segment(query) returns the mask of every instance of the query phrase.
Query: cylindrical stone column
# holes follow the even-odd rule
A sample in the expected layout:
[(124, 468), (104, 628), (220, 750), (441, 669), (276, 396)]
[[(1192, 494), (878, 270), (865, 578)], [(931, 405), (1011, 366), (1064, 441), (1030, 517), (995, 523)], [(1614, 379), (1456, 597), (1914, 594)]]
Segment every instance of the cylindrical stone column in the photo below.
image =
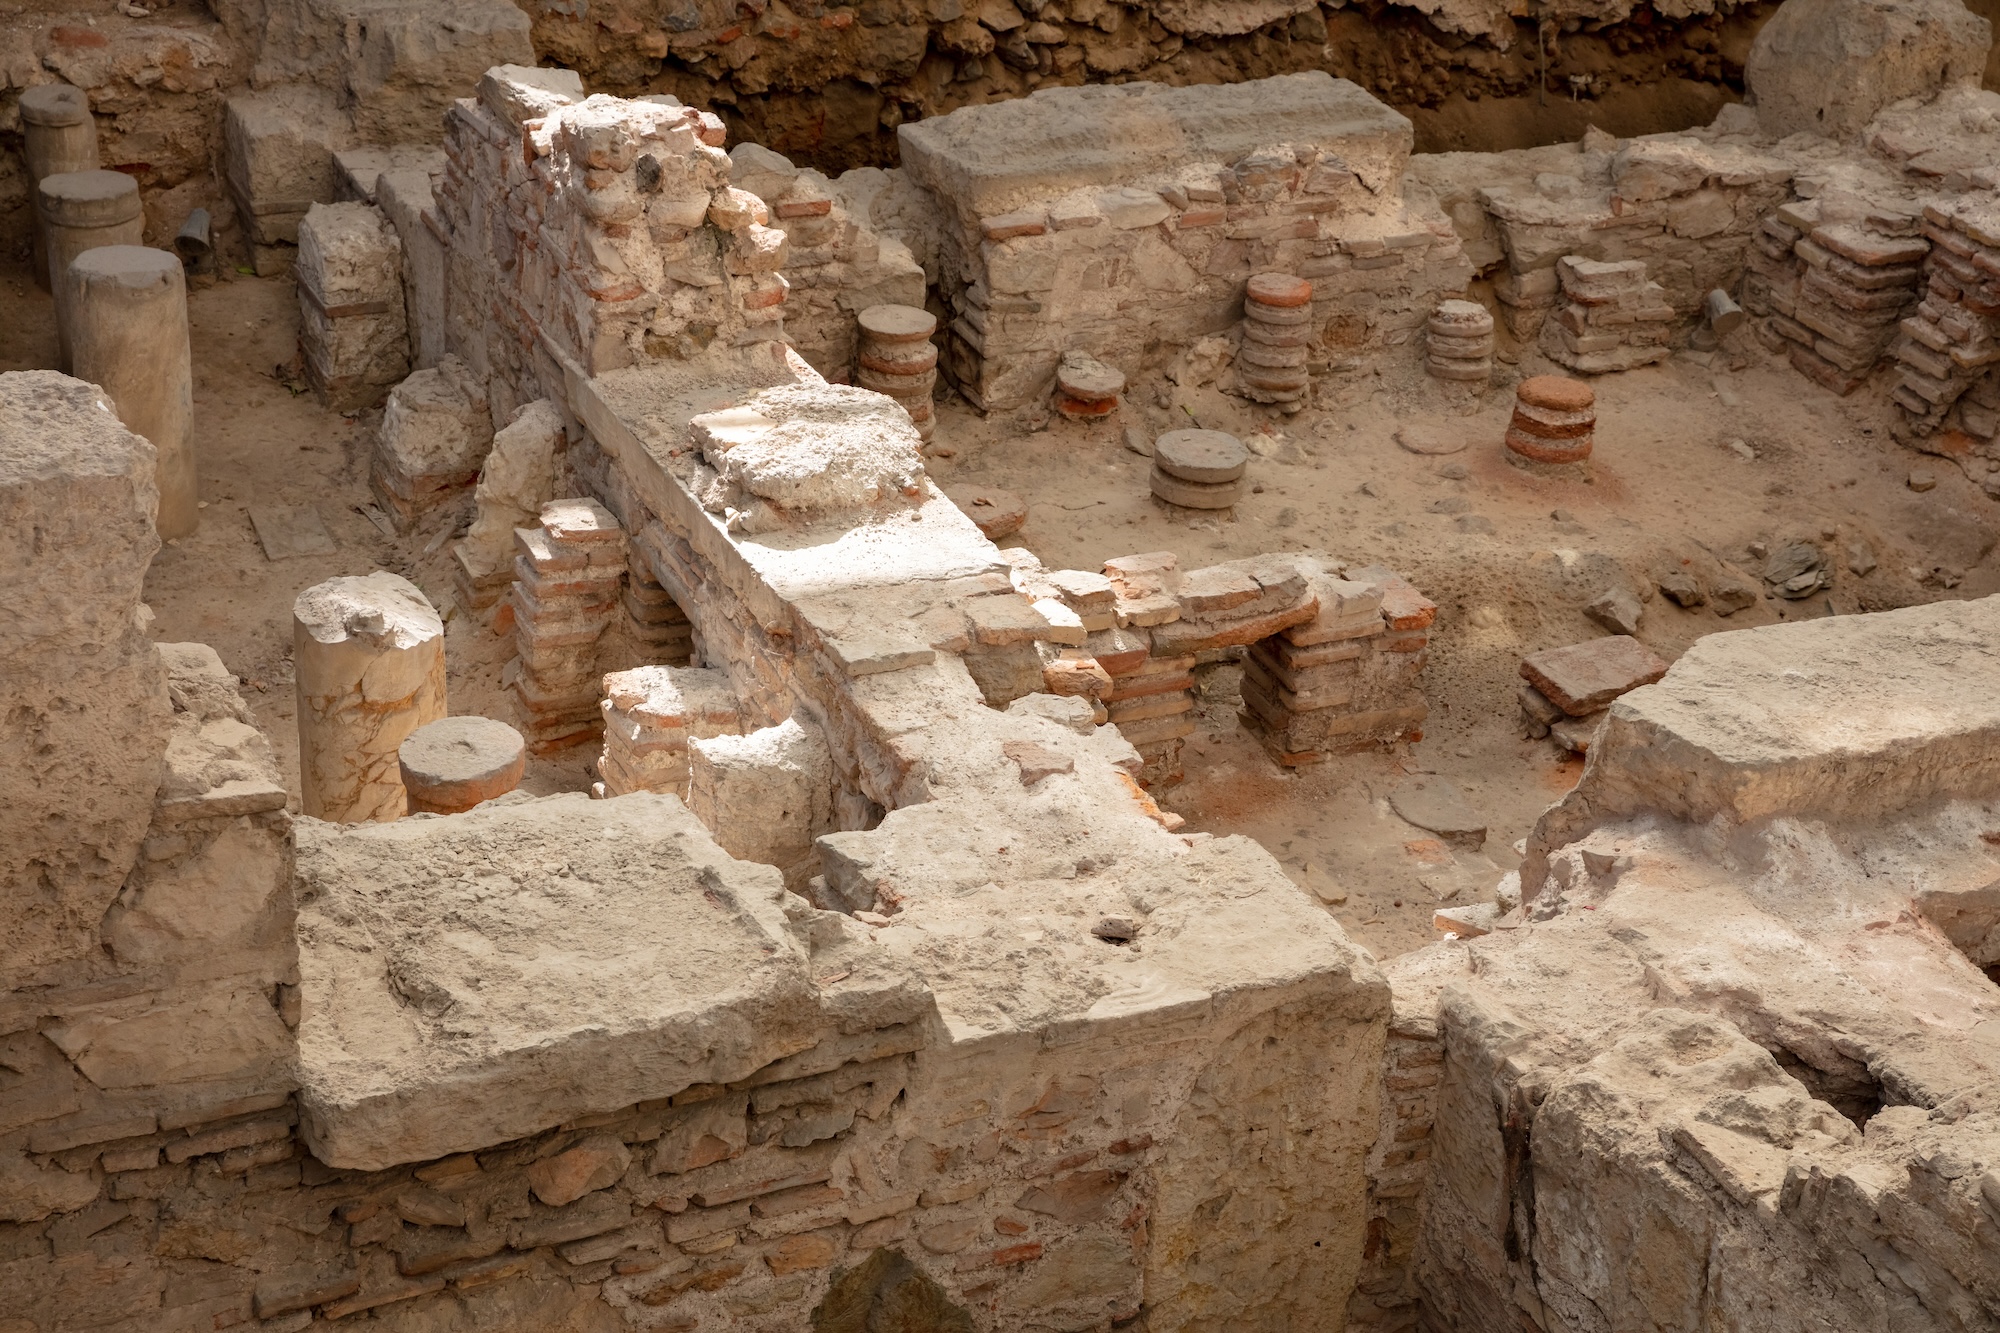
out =
[[(49, 84), (30, 88), (21, 95), (19, 107), (24, 133), (24, 156), (31, 192), (49, 175), (95, 170), (99, 165), (99, 153), (95, 123), (84, 91), (66, 84)], [(45, 227), (37, 208), (33, 223), (35, 282), (46, 290), (51, 288)]]
[(135, 179), (121, 173), (99, 169), (55, 174), (43, 179), (38, 186), (38, 211), (46, 229), (49, 286), (55, 295), (60, 349), (60, 368), (67, 373), (72, 366), (67, 313), (64, 302), (62, 276), (77, 255), (94, 248), (117, 245), (139, 246), (143, 239), (143, 211)]
[(516, 789), (525, 773), (526, 747), (521, 733), (501, 721), (479, 716), (447, 717), (419, 728), (399, 747), (400, 774), (407, 796), (409, 813), (457, 814)]
[(337, 822), (391, 821), (406, 813), (407, 798), (400, 774), (399, 749), (415, 730), (446, 715), (446, 692), (442, 621), (418, 588), (399, 576), (381, 570), (369, 575), (337, 577), (303, 591), (294, 605), (294, 661), (299, 727), (301, 794), (304, 814)]
[(165, 251), (117, 244), (84, 251), (62, 275), (61, 303), (68, 312), (73, 376), (104, 388), (123, 424), (152, 443), (157, 452), (158, 530), (164, 540), (192, 534), (198, 525), (196, 469), (191, 434), (191, 372), (184, 274), (180, 258)]

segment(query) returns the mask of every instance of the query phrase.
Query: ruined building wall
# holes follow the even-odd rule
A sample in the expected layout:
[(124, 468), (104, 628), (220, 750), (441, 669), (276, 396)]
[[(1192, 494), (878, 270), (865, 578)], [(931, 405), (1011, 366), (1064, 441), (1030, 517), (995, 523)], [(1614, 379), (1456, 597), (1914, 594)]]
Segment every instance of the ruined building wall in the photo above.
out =
[(588, 7), (489, 0), (438, 7), (356, 0), (238, 0), (157, 6), (144, 19), (34, 0), (0, 31), (0, 187), (0, 238), (25, 236), (31, 202), (17, 157), (21, 128), (13, 108), (21, 89), (58, 78), (87, 90), (111, 166), (137, 176), (147, 205), (149, 244), (163, 241), (195, 205), (208, 208), (225, 235), (250, 225), (226, 179), (224, 105), (230, 97), (304, 95), (319, 139), (332, 148), (436, 142), (440, 114), (493, 63), (552, 63), (580, 71), (590, 89), (627, 95), (663, 91), (723, 113), (735, 141), (759, 142), (825, 171), (896, 162), (898, 124), (1051, 86), (1144, 79), (1173, 85), (1226, 83), (1318, 68), (1352, 80), (1415, 119), (1423, 148), (1491, 147), (1572, 138), (1591, 122), (1625, 135), (1702, 123), (1742, 88), (1742, 56), (1772, 3), (1701, 5), (1674, 21), (1627, 5), (1548, 12), (1543, 55), (1532, 23), (1488, 6), (1451, 6), (1430, 15), (1399, 4), (1116, 5), (1094, 0), (1037, 9), (1009, 4), (774, 8), (640, 2)]
[[(1489, 936), (1434, 946), (1397, 962), (1400, 1028), (1404, 992), (1427, 1001), (1442, 1047), (1423, 1212), (1407, 1276), (1422, 1297), (1424, 1328), (1580, 1330), (1631, 1325), (1971, 1329), (2000, 1320), (2000, 1044), (1993, 1035), (2000, 994), (1982, 968), (1996, 862), (1981, 837), (1993, 788), (1992, 709), (1967, 702), (1933, 706), (1994, 669), (2000, 606), (1988, 599), (1712, 636), (1693, 646), (1660, 682), (1621, 696), (1592, 746), (1582, 782), (1537, 825), (1521, 875), (1527, 907)], [(1928, 658), (1915, 645), (1952, 644)]]

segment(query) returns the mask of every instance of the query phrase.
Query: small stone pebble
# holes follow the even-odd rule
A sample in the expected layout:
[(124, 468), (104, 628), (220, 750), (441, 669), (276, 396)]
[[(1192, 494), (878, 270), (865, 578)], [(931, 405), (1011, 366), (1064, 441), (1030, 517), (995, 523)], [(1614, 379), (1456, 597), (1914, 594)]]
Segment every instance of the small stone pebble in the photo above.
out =
[(1918, 468), (1910, 471), (1907, 481), (1909, 489), (1918, 492), (1926, 492), (1934, 489), (1937, 484), (1937, 477), (1930, 469)]

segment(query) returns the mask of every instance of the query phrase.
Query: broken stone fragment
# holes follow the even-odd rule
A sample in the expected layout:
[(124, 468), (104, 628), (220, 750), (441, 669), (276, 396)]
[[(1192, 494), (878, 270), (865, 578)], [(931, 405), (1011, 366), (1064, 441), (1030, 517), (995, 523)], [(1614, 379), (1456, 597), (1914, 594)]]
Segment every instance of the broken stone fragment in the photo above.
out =
[(1411, 778), (1393, 789), (1389, 798), (1391, 806), (1402, 819), (1418, 828), (1435, 833), (1453, 845), (1475, 850), (1485, 842), (1486, 821), (1474, 811), (1461, 790), (1449, 780), (1432, 775)]
[(1636, 632), (1643, 612), (1640, 602), (1630, 591), (1622, 588), (1613, 588), (1603, 592), (1586, 604), (1584, 612), (1587, 617), (1617, 635), (1630, 635)]
[(1625, 692), (1660, 679), (1667, 672), (1667, 664), (1633, 637), (1618, 635), (1531, 654), (1521, 660), (1520, 675), (1572, 718), (1595, 714)]

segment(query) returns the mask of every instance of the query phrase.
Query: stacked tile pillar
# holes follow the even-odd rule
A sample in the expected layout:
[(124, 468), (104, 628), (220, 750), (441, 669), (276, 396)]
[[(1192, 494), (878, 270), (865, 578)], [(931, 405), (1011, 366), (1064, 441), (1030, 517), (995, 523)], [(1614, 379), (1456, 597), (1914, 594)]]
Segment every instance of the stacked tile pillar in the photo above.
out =
[(689, 740), (741, 733), (740, 712), (726, 673), (718, 669), (662, 666), (647, 666), (605, 675), (603, 681), (604, 746), (598, 761), (598, 774), (605, 795), (615, 796), (646, 790), (687, 798), (690, 778)]
[(1312, 617), (1254, 643), (1246, 657), (1242, 691), (1245, 707), (1240, 719), (1279, 764), (1291, 767), (1317, 762), (1330, 754), (1421, 739), (1428, 708), (1417, 686), (1437, 608), (1411, 585), (1384, 568), (1368, 567), (1339, 576), (1329, 569), (1311, 580), (1318, 607)]
[(923, 442), (929, 444), (935, 428), (934, 392), (938, 349), (929, 341), (936, 327), (936, 318), (920, 308), (898, 305), (875, 305), (860, 312), (856, 383), (861, 387), (890, 396), (906, 409)]
[(1594, 446), (1595, 407), (1593, 390), (1585, 383), (1562, 375), (1533, 376), (1517, 386), (1515, 411), (1504, 439), (1507, 461), (1525, 469), (1561, 475), (1587, 475), (1588, 462)]
[[(30, 190), (36, 190), (42, 180), (53, 175), (95, 170), (100, 165), (96, 128), (85, 92), (66, 84), (48, 84), (26, 89), (20, 96), (19, 111), (23, 126), (23, 152)], [(46, 225), (37, 209), (33, 224), (33, 257), (35, 282), (46, 290), (52, 290), (52, 278), (48, 263)]]
[(297, 696), (302, 809), (309, 816), (344, 823), (394, 820), (406, 812), (407, 798), (400, 771), (398, 750), (415, 730), (446, 715), (446, 692), (442, 621), (417, 587), (399, 576), (381, 570), (369, 575), (337, 577), (303, 591), (294, 605), (294, 664)]
[(161, 538), (170, 540), (191, 534), (198, 527), (197, 478), (191, 430), (191, 368), (185, 281), (181, 259), (167, 251), (119, 245), (94, 248), (78, 256), (61, 276), (63, 305), (68, 311), (73, 375), (105, 389), (122, 423), (155, 446), (159, 506), (157, 524)]
[(594, 739), (601, 729), (599, 710), (599, 642), (618, 612), (620, 588), (625, 569), (624, 534), (614, 517), (592, 499), (561, 499), (542, 507), (538, 529), (517, 529), (516, 580), (509, 594), (517, 652), (502, 681), (516, 699), (531, 752), (545, 754)]
[(688, 665), (693, 653), (693, 627), (688, 617), (669, 592), (653, 575), (642, 559), (631, 560), (622, 597), (627, 637), (642, 659), (655, 664)]
[(1264, 273), (1251, 276), (1246, 289), (1243, 340), (1238, 350), (1238, 375), (1247, 397), (1255, 401), (1276, 404), (1288, 413), (1303, 408), (1310, 384), (1307, 368), (1307, 351), (1313, 336), (1311, 282), (1288, 274)]
[(66, 372), (72, 364), (69, 331), (70, 318), (64, 302), (62, 275), (77, 256), (93, 248), (116, 245), (137, 246), (143, 242), (143, 210), (136, 181), (130, 176), (111, 171), (89, 170), (49, 175), (38, 185), (38, 208), (46, 239), (48, 284), (55, 295), (60, 364)]
[(1484, 384), (1491, 378), (1495, 326), (1492, 314), (1478, 303), (1464, 300), (1446, 300), (1438, 306), (1427, 321), (1427, 369), (1432, 378)]
[(1091, 635), (1086, 644), (1112, 681), (1103, 699), (1110, 721), (1140, 754), (1145, 764), (1140, 780), (1148, 786), (1169, 785), (1181, 781), (1183, 740), (1195, 729), (1192, 667), (1197, 663), (1194, 654), (1155, 655), (1150, 629), (1179, 620), (1183, 611), (1176, 595), (1180, 580), (1177, 558), (1166, 551), (1114, 558), (1102, 568), (1114, 591), (1116, 628)]

